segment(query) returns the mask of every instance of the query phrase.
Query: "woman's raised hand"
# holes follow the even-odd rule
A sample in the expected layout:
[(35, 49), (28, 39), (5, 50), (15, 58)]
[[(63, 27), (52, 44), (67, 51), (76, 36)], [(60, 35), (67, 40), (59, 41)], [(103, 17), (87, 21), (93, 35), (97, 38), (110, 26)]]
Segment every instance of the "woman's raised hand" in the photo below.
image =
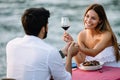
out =
[(69, 33), (65, 32), (64, 32), (63, 36), (63, 40), (66, 42), (69, 42), (74, 41), (72, 37)]

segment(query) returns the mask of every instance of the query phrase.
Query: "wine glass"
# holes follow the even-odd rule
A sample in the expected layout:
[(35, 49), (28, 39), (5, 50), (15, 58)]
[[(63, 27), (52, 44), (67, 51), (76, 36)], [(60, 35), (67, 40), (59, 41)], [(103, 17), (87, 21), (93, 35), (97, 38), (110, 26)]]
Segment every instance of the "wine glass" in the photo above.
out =
[(61, 20), (61, 26), (66, 32), (70, 26), (70, 22), (68, 17), (62, 17)]

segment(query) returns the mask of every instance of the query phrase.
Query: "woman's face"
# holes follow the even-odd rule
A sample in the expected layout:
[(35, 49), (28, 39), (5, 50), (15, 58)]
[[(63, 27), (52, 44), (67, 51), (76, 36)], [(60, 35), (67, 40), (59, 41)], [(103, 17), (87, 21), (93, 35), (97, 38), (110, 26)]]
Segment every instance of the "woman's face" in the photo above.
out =
[(100, 20), (98, 14), (93, 10), (89, 10), (86, 14), (84, 18), (84, 24), (86, 29), (95, 29), (95, 28), (100, 22)]

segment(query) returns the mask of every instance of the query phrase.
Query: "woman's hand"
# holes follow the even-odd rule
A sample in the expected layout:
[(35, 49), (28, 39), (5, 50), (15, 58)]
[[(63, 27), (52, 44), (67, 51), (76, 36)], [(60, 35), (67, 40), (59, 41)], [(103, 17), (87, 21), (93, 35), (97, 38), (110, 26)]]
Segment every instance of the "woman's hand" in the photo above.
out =
[(71, 35), (66, 32), (65, 31), (63, 35), (63, 39), (65, 42), (69, 42), (74, 41)]

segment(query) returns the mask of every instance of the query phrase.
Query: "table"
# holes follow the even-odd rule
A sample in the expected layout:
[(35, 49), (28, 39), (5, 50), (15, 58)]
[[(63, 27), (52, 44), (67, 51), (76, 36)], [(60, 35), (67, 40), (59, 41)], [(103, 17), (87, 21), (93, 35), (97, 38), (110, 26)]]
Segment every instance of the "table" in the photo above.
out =
[(120, 68), (116, 67), (103, 66), (103, 68), (99, 70), (91, 71), (87, 71), (79, 69), (80, 68), (74, 69), (72, 71), (72, 80), (120, 80)]

